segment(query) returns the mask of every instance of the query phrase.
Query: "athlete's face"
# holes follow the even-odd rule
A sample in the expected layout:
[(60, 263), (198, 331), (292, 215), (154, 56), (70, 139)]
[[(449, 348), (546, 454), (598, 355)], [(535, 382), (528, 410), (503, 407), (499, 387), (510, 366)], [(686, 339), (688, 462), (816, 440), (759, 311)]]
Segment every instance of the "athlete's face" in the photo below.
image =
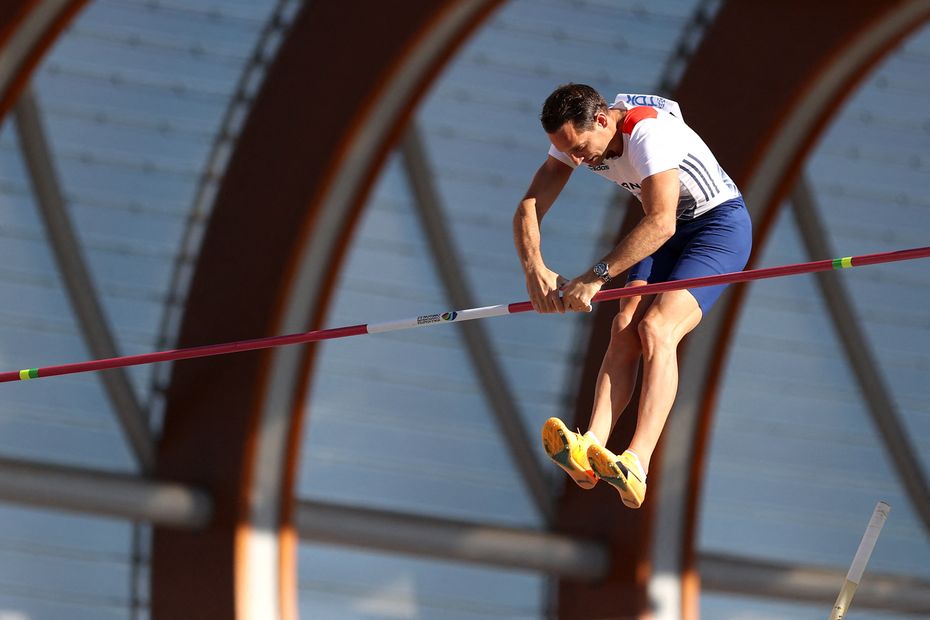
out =
[(577, 166), (583, 163), (590, 165), (599, 165), (606, 159), (618, 156), (614, 149), (610, 148), (615, 135), (616, 127), (609, 115), (602, 113), (598, 113), (591, 128), (586, 130), (579, 130), (572, 122), (567, 122), (555, 132), (548, 135), (555, 148), (571, 157)]

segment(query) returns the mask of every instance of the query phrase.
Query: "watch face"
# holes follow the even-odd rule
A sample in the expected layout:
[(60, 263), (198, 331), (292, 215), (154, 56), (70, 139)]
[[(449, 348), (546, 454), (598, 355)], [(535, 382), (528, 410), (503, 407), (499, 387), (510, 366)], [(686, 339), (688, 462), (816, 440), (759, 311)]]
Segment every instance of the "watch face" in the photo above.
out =
[(605, 263), (601, 262), (596, 264), (593, 269), (596, 276), (601, 277), (605, 277), (608, 273), (608, 268)]

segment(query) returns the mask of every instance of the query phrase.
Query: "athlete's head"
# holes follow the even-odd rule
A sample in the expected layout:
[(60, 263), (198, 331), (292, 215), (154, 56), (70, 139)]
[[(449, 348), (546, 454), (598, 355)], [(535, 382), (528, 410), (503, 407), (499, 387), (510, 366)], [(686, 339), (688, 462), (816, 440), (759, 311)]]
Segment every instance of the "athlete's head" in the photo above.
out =
[(544, 130), (550, 134), (554, 133), (567, 122), (571, 122), (575, 128), (581, 131), (591, 129), (597, 113), (607, 111), (608, 105), (605, 99), (593, 88), (587, 85), (570, 83), (559, 87), (549, 95), (544, 103), (540, 117)]
[(598, 165), (606, 158), (617, 156), (617, 144), (611, 149), (611, 141), (615, 142), (616, 126), (616, 119), (611, 116), (606, 100), (593, 88), (587, 85), (570, 83), (559, 87), (546, 99), (540, 117), (543, 127), (556, 149), (570, 156), (578, 164), (583, 163)]

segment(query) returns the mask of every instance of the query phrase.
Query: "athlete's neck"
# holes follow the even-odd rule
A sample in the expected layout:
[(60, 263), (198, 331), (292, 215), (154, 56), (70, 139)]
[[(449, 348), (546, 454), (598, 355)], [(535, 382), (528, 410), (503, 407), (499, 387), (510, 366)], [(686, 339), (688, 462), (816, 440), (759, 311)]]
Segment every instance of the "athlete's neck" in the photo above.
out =
[(620, 157), (623, 153), (624, 148), (623, 144), (622, 127), (623, 122), (627, 113), (627, 110), (615, 109), (611, 108), (608, 111), (615, 124), (614, 127), (614, 134), (607, 146), (605, 150), (605, 159)]

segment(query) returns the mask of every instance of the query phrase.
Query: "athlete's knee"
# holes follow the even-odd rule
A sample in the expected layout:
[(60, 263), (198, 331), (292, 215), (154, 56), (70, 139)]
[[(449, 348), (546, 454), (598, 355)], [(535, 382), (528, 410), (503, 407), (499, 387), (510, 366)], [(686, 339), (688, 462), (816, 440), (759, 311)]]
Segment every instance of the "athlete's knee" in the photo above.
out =
[(621, 307), (620, 311), (615, 315), (612, 322), (611, 331), (612, 334), (619, 334), (628, 330), (629, 329), (634, 318), (635, 307)]
[(632, 356), (639, 356), (641, 349), (640, 339), (637, 333), (637, 326), (633, 324), (634, 321), (633, 312), (628, 313), (621, 311), (613, 319), (611, 330), (611, 337), (608, 352), (615, 354), (622, 354)]
[[(642, 296), (638, 296), (623, 297), (619, 302), (619, 310), (614, 318), (612, 326), (612, 333), (623, 331), (629, 329), (635, 331), (636, 327), (633, 323), (638, 320), (642, 313), (639, 309), (647, 307), (650, 302), (651, 298), (644, 300)], [(628, 285), (629, 288), (636, 285)]]
[(650, 310), (639, 323), (637, 329), (640, 342), (643, 351), (649, 354), (658, 350), (669, 349), (673, 350), (677, 347), (678, 339), (675, 334), (674, 325), (663, 316), (661, 312)]

